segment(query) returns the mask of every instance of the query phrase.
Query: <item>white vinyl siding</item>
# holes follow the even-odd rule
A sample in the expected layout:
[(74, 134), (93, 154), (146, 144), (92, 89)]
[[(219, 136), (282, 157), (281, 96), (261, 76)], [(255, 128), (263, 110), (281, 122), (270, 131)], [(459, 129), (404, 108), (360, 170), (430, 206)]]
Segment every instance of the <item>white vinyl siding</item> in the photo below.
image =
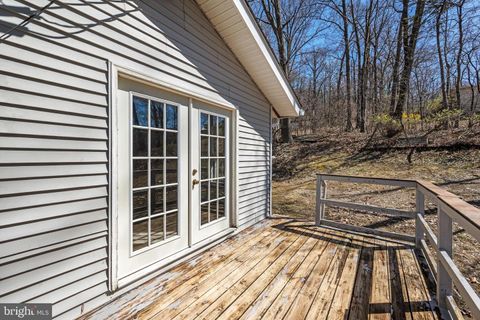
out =
[[(238, 134), (238, 227), (243, 228), (264, 218), (270, 207), (270, 106), (268, 102), (193, 0), (152, 0), (117, 2), (111, 1), (66, 0), (55, 3), (39, 17), (17, 30), (0, 45), (0, 216), (0, 302), (52, 302), (55, 317), (71, 319), (107, 300), (108, 234), (108, 168), (109, 106), (108, 61), (162, 80), (181, 89), (189, 90), (202, 96), (233, 105), (239, 109)], [(0, 9), (0, 34), (4, 33), (47, 4), (49, 0), (3, 0)]]

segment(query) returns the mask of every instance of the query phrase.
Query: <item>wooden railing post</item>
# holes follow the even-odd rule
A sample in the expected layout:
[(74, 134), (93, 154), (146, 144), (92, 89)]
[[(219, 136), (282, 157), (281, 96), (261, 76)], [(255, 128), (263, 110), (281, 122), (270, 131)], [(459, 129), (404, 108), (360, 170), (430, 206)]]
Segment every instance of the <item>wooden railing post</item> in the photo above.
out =
[(315, 222), (316, 226), (320, 226), (324, 213), (324, 205), (322, 201), (324, 195), (324, 191), (323, 180), (321, 176), (322, 175), (317, 175), (316, 190), (316, 203)]
[[(451, 217), (444, 212), (441, 204), (439, 204), (438, 211), (438, 247), (439, 253), (443, 251), (446, 252), (453, 260), (452, 254), (453, 244), (452, 221)], [(441, 261), (439, 257), (437, 257), (437, 302), (442, 314), (446, 314), (447, 306), (447, 297), (452, 295), (452, 280), (446, 269)]]
[[(327, 199), (327, 184), (326, 180), (322, 179), (321, 184), (322, 182), (322, 191), (323, 191), (322, 195), (322, 199)], [(322, 201), (320, 209), (321, 217), (323, 220), (325, 217), (325, 202)]]
[(425, 211), (425, 198), (423, 193), (419, 190), (418, 185), (416, 188), (416, 209), (415, 238), (416, 246), (419, 250), (421, 247), (421, 241), (422, 239), (423, 241), (425, 232), (424, 227), (418, 215), (424, 217)]

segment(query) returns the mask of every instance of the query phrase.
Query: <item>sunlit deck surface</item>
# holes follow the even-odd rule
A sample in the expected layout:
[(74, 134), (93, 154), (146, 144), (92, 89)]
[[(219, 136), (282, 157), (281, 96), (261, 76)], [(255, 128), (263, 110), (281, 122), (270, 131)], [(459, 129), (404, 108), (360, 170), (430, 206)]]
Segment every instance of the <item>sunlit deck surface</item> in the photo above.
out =
[(87, 318), (116, 319), (136, 318), (141, 319), (343, 319), (439, 319), (431, 307), (432, 296), (429, 290), (429, 281), (423, 273), (412, 244), (323, 227), (315, 227), (312, 223), (283, 219), (268, 219), (240, 233), (140, 286), (92, 313)]

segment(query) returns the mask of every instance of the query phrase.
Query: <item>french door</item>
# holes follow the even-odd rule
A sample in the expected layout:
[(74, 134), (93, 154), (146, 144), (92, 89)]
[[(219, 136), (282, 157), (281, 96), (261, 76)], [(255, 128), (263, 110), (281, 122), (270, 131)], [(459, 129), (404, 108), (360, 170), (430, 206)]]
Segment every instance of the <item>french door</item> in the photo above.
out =
[(181, 200), (188, 199), (189, 192), (188, 188), (189, 180), (187, 175), (189, 150), (188, 141), (188, 107), (183, 104), (181, 99), (166, 100), (160, 95), (151, 96), (139, 93), (126, 91), (119, 94), (118, 123), (118, 184), (118, 274), (121, 278), (151, 265), (188, 247), (188, 202)]
[(192, 110), (192, 136), (191, 140), (192, 146), (192, 190), (192, 242), (196, 243), (210, 238), (216, 234), (225, 230), (230, 227), (230, 217), (229, 213), (230, 203), (230, 113), (198, 102), (194, 102)]
[(207, 242), (230, 227), (229, 209), (230, 179), (230, 117), (229, 112), (196, 102), (185, 97), (139, 85), (128, 81), (119, 82), (117, 97), (116, 151), (116, 193), (118, 225), (117, 245), (117, 273), (120, 280), (142, 272), (148, 268), (156, 267), (190, 252), (196, 244)]

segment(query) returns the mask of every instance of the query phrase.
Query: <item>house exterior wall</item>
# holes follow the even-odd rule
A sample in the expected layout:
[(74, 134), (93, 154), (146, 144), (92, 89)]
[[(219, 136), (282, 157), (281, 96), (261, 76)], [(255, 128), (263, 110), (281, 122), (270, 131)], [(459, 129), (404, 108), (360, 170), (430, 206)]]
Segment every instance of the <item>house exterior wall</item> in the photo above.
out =
[[(160, 79), (174, 86), (194, 92), (209, 99), (234, 105), (239, 111), (238, 128), (238, 192), (237, 212), (239, 229), (263, 219), (270, 211), (270, 107), (268, 102), (219, 36), (193, 0), (94, 1), (84, 0), (65, 0), (53, 4), (38, 17), (13, 30), (12, 34), (0, 43), (0, 302), (32, 302), (53, 303), (54, 316), (71, 319), (107, 300), (108, 284), (109, 97), (109, 62)], [(44, 0), (3, 0), (0, 9), (0, 34), (8, 32), (50, 1)]]

